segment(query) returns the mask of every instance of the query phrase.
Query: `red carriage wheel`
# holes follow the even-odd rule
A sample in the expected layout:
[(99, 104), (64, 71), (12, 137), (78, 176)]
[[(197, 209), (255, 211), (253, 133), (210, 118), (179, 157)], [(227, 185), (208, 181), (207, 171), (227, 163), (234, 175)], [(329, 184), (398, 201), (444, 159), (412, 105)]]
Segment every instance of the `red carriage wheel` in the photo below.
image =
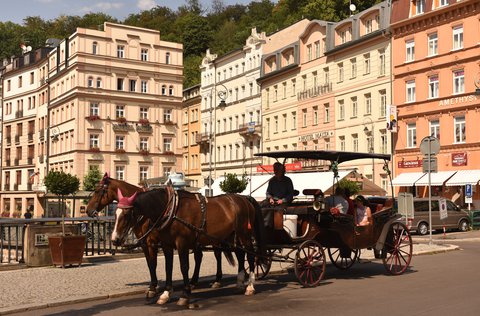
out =
[(299, 281), (303, 286), (310, 287), (317, 286), (324, 277), (326, 266), (326, 260), (323, 248), (316, 240), (307, 240), (299, 246), (295, 258), (295, 273)]
[(268, 274), (270, 270), (272, 263), (272, 257), (271, 257), (273, 253), (271, 250), (267, 250), (265, 257), (256, 257), (255, 260), (255, 276), (257, 280), (264, 279)]
[(383, 263), (388, 273), (395, 275), (399, 275), (405, 272), (411, 261), (413, 248), (413, 244), (410, 232), (404, 223), (396, 222), (390, 225), (382, 252)]
[(349, 269), (355, 263), (359, 256), (359, 250), (357, 249), (354, 250), (346, 248), (347, 249), (335, 248), (328, 248), (328, 253), (330, 260), (334, 266), (340, 269), (345, 270)]

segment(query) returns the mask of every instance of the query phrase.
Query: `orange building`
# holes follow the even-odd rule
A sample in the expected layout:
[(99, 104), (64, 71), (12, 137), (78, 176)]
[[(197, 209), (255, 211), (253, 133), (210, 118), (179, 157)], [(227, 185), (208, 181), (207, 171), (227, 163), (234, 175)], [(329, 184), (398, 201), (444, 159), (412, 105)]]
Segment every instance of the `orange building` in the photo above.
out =
[(425, 137), (433, 136), (439, 139), (438, 172), (431, 174), (432, 194), (450, 198), (460, 205), (466, 205), (464, 188), (466, 184), (473, 184), (473, 207), (480, 207), (480, 144), (480, 96), (475, 93), (480, 74), (478, 33), (480, 29), (479, 15), (480, 1), (476, 0), (455, 1), (451, 0), (393, 0), (392, 5), (391, 27), (393, 39), (394, 104), (398, 111), (398, 132), (395, 137), (395, 176), (394, 183), (401, 192), (409, 191), (419, 196), (428, 196), (428, 176), (422, 171), (423, 155), (420, 151), (420, 144)]

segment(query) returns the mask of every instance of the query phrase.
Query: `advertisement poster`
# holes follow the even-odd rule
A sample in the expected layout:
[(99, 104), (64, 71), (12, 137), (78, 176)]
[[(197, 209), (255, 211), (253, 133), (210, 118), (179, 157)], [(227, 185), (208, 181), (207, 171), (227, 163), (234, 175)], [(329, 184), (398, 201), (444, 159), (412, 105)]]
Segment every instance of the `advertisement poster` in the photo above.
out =
[(394, 105), (387, 105), (387, 112), (386, 110), (387, 118), (386, 116), (387, 124), (387, 130), (388, 130), (393, 133), (396, 133), (397, 131), (397, 107)]

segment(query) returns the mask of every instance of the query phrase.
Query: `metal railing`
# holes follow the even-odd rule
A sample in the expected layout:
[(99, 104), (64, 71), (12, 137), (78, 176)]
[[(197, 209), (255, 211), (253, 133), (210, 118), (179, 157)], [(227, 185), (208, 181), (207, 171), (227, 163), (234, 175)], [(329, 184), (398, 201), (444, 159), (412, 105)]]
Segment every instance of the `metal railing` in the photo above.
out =
[[(0, 264), (9, 263), (25, 263), (25, 246), (27, 242), (25, 239), (25, 234), (29, 225), (44, 225), (61, 224), (63, 218), (44, 218), (26, 219), (0, 218)], [(114, 225), (114, 216), (108, 216), (96, 218), (85, 217), (73, 218), (65, 218), (65, 225), (78, 225), (80, 233), (86, 236), (84, 256), (113, 255), (116, 253), (141, 251), (141, 248), (133, 249), (126, 249), (114, 246), (111, 241), (111, 235)], [(136, 239), (134, 235), (130, 233), (125, 244), (134, 244)]]

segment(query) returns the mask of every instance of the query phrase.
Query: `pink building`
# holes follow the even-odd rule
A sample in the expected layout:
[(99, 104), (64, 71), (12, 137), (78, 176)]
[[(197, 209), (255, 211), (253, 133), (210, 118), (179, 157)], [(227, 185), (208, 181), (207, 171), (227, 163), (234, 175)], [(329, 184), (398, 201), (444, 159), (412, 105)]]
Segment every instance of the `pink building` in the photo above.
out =
[(440, 150), (436, 156), (438, 160), (438, 173), (432, 173), (432, 195), (439, 195), (451, 198), (459, 205), (465, 205), (464, 189), (466, 184), (472, 184), (474, 192), (472, 202), (476, 208), (480, 207), (480, 188), (478, 184), (480, 177), (480, 96), (475, 93), (480, 78), (479, 57), (480, 53), (478, 37), (480, 26), (478, 12), (480, 8), (480, 1), (476, 0), (455, 1), (451, 0), (393, 0), (392, 5), (391, 27), (393, 39), (394, 104), (398, 110), (398, 132), (395, 137), (395, 176), (394, 183), (402, 192), (409, 191), (419, 196), (428, 195), (428, 176), (422, 172), (422, 154), (419, 147), (423, 139), (428, 136), (439, 138)]

